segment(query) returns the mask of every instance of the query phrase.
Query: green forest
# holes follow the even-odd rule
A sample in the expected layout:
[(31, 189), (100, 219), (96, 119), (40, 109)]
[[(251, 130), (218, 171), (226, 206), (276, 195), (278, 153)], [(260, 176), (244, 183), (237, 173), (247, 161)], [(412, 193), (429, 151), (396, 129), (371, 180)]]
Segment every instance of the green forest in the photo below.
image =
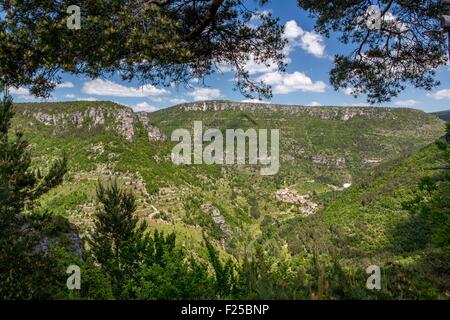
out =
[[(449, 287), (449, 208), (450, 171), (443, 169), (449, 162), (450, 149), (445, 139), (445, 123), (432, 115), (406, 109), (378, 109), (369, 114), (359, 112), (357, 107), (344, 109), (332, 119), (321, 119), (317, 111), (335, 113), (332, 107), (305, 108), (292, 115), (292, 107), (278, 106), (255, 109), (250, 105), (222, 101), (210, 103), (227, 105), (222, 112), (184, 111), (185, 104), (149, 115), (149, 123), (135, 122), (135, 139), (129, 142), (120, 135), (120, 122), (115, 114), (129, 110), (125, 107), (105, 102), (87, 102), (62, 105), (42, 104), (14, 104), (6, 98), (1, 105), (1, 175), (2, 179), (1, 294), (2, 299), (371, 299), (446, 299)], [(219, 117), (221, 127), (280, 126), (283, 133), (281, 149), (282, 159), (280, 174), (264, 178), (251, 166), (236, 165), (222, 169), (215, 165), (175, 166), (167, 157), (174, 144), (167, 139), (149, 142), (146, 133), (148, 125), (160, 127), (162, 137), (176, 127), (192, 127), (192, 120), (200, 117), (210, 128), (215, 126)], [(366, 267), (377, 265), (382, 269), (382, 289), (373, 291), (366, 289)], [(289, 188), (292, 197), (300, 193), (319, 206), (312, 213), (297, 203), (277, 197), (283, 188)], [(81, 290), (69, 290), (66, 285), (69, 265), (79, 266), (81, 271)], [(105, 121), (95, 126), (95, 117), (88, 112), (93, 108), (105, 116)], [(86, 115), (81, 123), (73, 125), (60, 119), (71, 119), (73, 114)], [(142, 184), (133, 183), (134, 172), (139, 172)], [(313, 155), (321, 155), (326, 161), (311, 161)], [(354, 114), (354, 118), (344, 121), (343, 114)], [(337, 161), (341, 149), (345, 162)], [(375, 164), (363, 159), (383, 159)], [(349, 188), (339, 187), (349, 181), (353, 182)], [(416, 135), (417, 122), (423, 133)], [(214, 220), (214, 210), (219, 213), (220, 219)], [(269, 113), (271, 117), (270, 124), (264, 121)], [(54, 117), (50, 121), (43, 114)]]
[[(424, 0), (289, 0), (281, 1), (259, 0), (0, 0), (0, 300), (172, 300), (364, 300), (449, 300), (450, 292), (450, 151), (449, 71), (450, 1)], [(177, 164), (172, 155), (179, 141), (173, 138), (175, 130), (193, 138), (195, 152), (221, 140), (195, 136), (195, 122), (201, 122), (204, 132), (244, 132), (243, 140), (231, 138), (232, 151), (223, 153), (234, 160), (235, 148), (243, 145), (244, 155), (237, 162)], [(279, 132), (279, 140), (270, 140), (271, 155), (254, 145), (249, 132)], [(280, 169), (273, 175), (260, 174), (270, 159)]]

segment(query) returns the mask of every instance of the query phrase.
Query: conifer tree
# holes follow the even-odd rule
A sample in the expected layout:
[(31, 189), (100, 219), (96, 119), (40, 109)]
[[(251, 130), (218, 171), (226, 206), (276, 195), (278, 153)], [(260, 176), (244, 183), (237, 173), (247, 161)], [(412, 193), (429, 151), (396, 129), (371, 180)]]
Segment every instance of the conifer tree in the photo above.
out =
[(44, 275), (42, 271), (44, 260), (34, 249), (39, 240), (38, 233), (29, 232), (30, 224), (26, 211), (33, 208), (37, 198), (62, 183), (65, 174), (67, 170), (67, 161), (66, 156), (58, 160), (52, 165), (46, 175), (42, 176), (39, 170), (31, 170), (31, 155), (28, 149), (28, 144), (21, 132), (11, 133), (11, 121), (14, 115), (12, 99), (6, 93), (0, 104), (0, 284), (0, 298), (10, 299), (15, 298), (30, 298), (39, 296), (39, 283)]
[(356, 97), (366, 93), (369, 103), (377, 103), (389, 101), (405, 90), (409, 85), (431, 91), (440, 84), (436, 76), (438, 69), (448, 63), (447, 54), (448, 48), (445, 33), (441, 26), (441, 18), (448, 10), (442, 1), (420, 0), (391, 0), (377, 1), (355, 0), (351, 1), (333, 0), (298, 0), (299, 6), (316, 19), (315, 30), (323, 35), (328, 36), (335, 34), (343, 45), (348, 45), (351, 49), (348, 54), (339, 54), (335, 56), (334, 61), (335, 66), (330, 73), (330, 81), (336, 90), (341, 89), (346, 89)]
[(120, 189), (116, 181), (114, 181), (106, 186), (99, 183), (97, 190), (97, 198), (100, 204), (96, 214), (95, 231), (89, 241), (92, 254), (103, 270), (110, 276), (112, 283), (114, 292), (116, 296), (120, 296), (124, 279), (125, 270), (133, 265), (136, 260), (136, 250), (134, 250), (144, 236), (145, 224), (138, 225), (138, 219), (135, 215), (136, 205), (136, 199), (132, 192)]

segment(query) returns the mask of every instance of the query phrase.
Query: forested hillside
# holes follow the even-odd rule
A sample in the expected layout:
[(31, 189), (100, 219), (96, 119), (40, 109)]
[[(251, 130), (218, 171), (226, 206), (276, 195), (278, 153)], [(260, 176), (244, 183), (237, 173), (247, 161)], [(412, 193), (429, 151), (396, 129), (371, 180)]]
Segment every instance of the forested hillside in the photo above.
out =
[[(39, 206), (48, 209), (44, 224), (54, 225), (57, 218), (60, 226), (45, 235), (47, 249), (60, 242), (60, 234), (76, 233), (80, 238), (82, 257), (96, 247), (91, 238), (103, 227), (98, 210), (114, 199), (111, 193), (99, 198), (99, 184), (117, 183), (116, 188), (126, 190), (136, 198), (128, 207), (130, 214), (117, 219), (131, 219), (129, 225), (145, 224), (144, 230), (129, 239), (141, 239), (146, 232), (156, 233), (142, 244), (143, 248), (160, 247), (169, 267), (182, 257), (190, 257), (194, 263), (168, 269), (155, 279), (157, 269), (134, 270), (137, 278), (148, 279), (138, 291), (132, 279), (124, 279), (122, 274), (111, 266), (105, 271), (112, 278), (96, 280), (91, 291), (84, 292), (87, 298), (97, 294), (121, 298), (342, 298), (368, 298), (445, 297), (448, 291), (448, 204), (449, 178), (447, 171), (432, 168), (448, 164), (448, 145), (439, 139), (444, 135), (444, 122), (431, 115), (412, 109), (309, 107), (234, 103), (226, 101), (212, 101), (178, 106), (153, 113), (135, 113), (129, 108), (108, 102), (81, 102), (34, 104), (17, 104), (13, 128), (24, 132), (32, 157), (32, 167), (45, 168), (64, 153), (68, 160), (68, 170), (63, 183), (38, 199)], [(193, 129), (193, 122), (202, 120), (203, 128), (280, 129), (280, 170), (277, 175), (263, 177), (253, 165), (211, 165), (175, 166), (169, 157), (175, 143), (170, 141), (171, 131), (180, 128)], [(375, 293), (365, 290), (365, 269), (371, 265), (380, 265), (386, 277), (382, 291)], [(170, 289), (161, 283), (181, 272), (184, 276)], [(84, 258), (85, 262), (94, 278), (96, 267)], [(151, 253), (144, 265), (154, 263)], [(159, 286), (149, 286), (153, 281), (162, 281)], [(179, 287), (191, 285), (199, 291)], [(110, 290), (103, 287), (110, 280)]]

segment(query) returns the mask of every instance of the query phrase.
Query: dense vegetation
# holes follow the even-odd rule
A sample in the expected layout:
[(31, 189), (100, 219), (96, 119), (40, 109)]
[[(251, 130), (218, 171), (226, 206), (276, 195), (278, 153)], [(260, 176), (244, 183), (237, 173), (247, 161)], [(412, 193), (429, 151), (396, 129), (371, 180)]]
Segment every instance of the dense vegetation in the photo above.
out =
[[(22, 146), (31, 157), (21, 172), (32, 172), (48, 163), (56, 162), (49, 175), (59, 172), (58, 178), (40, 178), (50, 183), (33, 203), (14, 209), (24, 220), (2, 235), (2, 242), (28, 238), (23, 226), (33, 230), (34, 242), (16, 247), (13, 260), (2, 244), (2, 259), (11, 259), (13, 273), (2, 272), (2, 276), (10, 275), (1, 292), (1, 298), (150, 299), (258, 299), (291, 299), (448, 298), (449, 282), (449, 201), (450, 177), (448, 171), (436, 169), (449, 163), (449, 145), (442, 139), (436, 139), (443, 134), (443, 123), (432, 116), (412, 110), (363, 109), (364, 114), (344, 121), (339, 113), (334, 118), (320, 119), (313, 113), (334, 114), (335, 108), (304, 108), (297, 114), (286, 114), (288, 109), (228, 110), (216, 112), (184, 111), (179, 107), (151, 114), (151, 124), (156, 125), (167, 135), (175, 128), (191, 128), (193, 120), (202, 119), (206, 127), (267, 128), (281, 127), (285, 132), (280, 152), (285, 156), (280, 174), (263, 179), (249, 166), (224, 168), (214, 166), (176, 167), (166, 158), (173, 144), (168, 141), (149, 142), (142, 124), (135, 123), (137, 135), (132, 143), (125, 140), (114, 131), (117, 122), (106, 117), (102, 127), (95, 127), (92, 120), (84, 119), (80, 127), (60, 124), (45, 125), (34, 117), (35, 113), (56, 115), (88, 112), (91, 106), (123, 110), (120, 106), (104, 102), (84, 103), (17, 105), (17, 114), (12, 123), (31, 143)], [(318, 203), (318, 211), (307, 215), (298, 206), (275, 199), (274, 191), (286, 187)], [(382, 291), (370, 291), (365, 288), (367, 277), (365, 270), (370, 264), (382, 267)], [(69, 291), (66, 287), (66, 269), (71, 263), (81, 267), (82, 290)], [(8, 121), (3, 121), (5, 145), (16, 145)], [(81, 234), (84, 244), (79, 251), (73, 249), (73, 233)], [(68, 159), (64, 182), (60, 184), (65, 163), (54, 159), (65, 153)], [(344, 165), (333, 161), (340, 150), (346, 150)], [(313, 163), (311, 156), (326, 155), (327, 162)], [(7, 181), (12, 169), (2, 169), (2, 180)], [(2, 168), (12, 168), (4, 161), (10, 157), (5, 153), (2, 157)], [(382, 160), (376, 165), (364, 162), (365, 158)], [(288, 153), (297, 146), (306, 146), (300, 153)], [(7, 104), (2, 104), (4, 119), (8, 119)], [(346, 190), (339, 186), (349, 181), (354, 184)], [(347, 114), (358, 109), (340, 109)], [(2, 194), (10, 189), (3, 183)], [(2, 210), (7, 207), (2, 199)], [(49, 177), (39, 172), (39, 177)]]
[[(229, 65), (234, 73), (235, 87), (248, 97), (254, 92), (261, 97), (271, 97), (271, 87), (264, 82), (254, 78), (247, 69), (248, 64), (275, 65), (279, 71), (285, 71), (287, 44), (280, 21), (263, 7), (269, 0), (242, 1), (238, 0), (189, 0), (143, 1), (117, 0), (113, 2), (74, 0), (67, 1), (5, 0), (0, 2), (3, 11), (0, 17), (0, 82), (6, 86), (27, 87), (36, 95), (47, 96), (60, 80), (60, 71), (95, 78), (117, 73), (125, 80), (138, 79), (148, 84), (168, 86), (172, 83), (188, 85), (190, 79), (201, 79)], [(399, 94), (410, 84), (417, 88), (432, 89), (439, 84), (435, 77), (437, 68), (447, 64), (445, 34), (441, 29), (440, 19), (447, 9), (440, 1), (420, 0), (389, 0), (376, 2), (377, 13), (368, 11), (372, 2), (363, 0), (348, 1), (336, 0), (298, 0), (299, 7), (315, 17), (315, 30), (326, 36), (335, 35), (345, 45), (351, 44), (350, 53), (335, 55), (335, 67), (330, 73), (330, 81), (335, 88), (349, 88), (355, 95), (366, 94), (370, 102), (388, 101)], [(67, 9), (78, 6), (77, 14), (68, 14)]]
[[(252, 78), (245, 68), (248, 62), (264, 64), (271, 60), (280, 70), (284, 70), (285, 64), (283, 28), (278, 19), (273, 17), (271, 13), (259, 9), (266, 4), (268, 0), (259, 0), (257, 10), (239, 0), (191, 0), (145, 1), (116, 0), (111, 3), (107, 1), (64, 0), (58, 1), (2, 0), (0, 4), (2, 12), (0, 16), (0, 84), (16, 87), (29, 87), (34, 95), (47, 96), (60, 80), (60, 71), (95, 78), (118, 73), (123, 80), (137, 79), (147, 84), (143, 89), (151, 89), (151, 85), (169, 86), (174, 83), (187, 86), (192, 78), (202, 78), (218, 70), (218, 65), (229, 65), (234, 70), (236, 87), (245, 95), (253, 93), (268, 97), (272, 91), (266, 84)], [(78, 12), (72, 8), (78, 6)]]
[[(182, 106), (154, 113), (149, 121), (147, 116), (134, 114), (128, 109), (109, 102), (18, 105), (16, 118), (12, 119), (12, 101), (6, 97), (0, 104), (0, 299), (200, 299), (252, 298), (281, 299), (449, 298), (449, 156), (448, 135), (442, 140), (444, 122), (422, 112), (404, 109), (360, 108), (308, 108), (254, 105), (237, 106), (225, 101), (193, 106)], [(235, 72), (235, 86), (245, 95), (271, 96), (271, 87), (252, 79), (245, 67), (249, 63), (275, 64), (279, 72), (285, 69), (286, 42), (279, 20), (262, 11), (249, 11), (241, 0), (115, 1), (112, 7), (108, 1), (8, 1), (1, 1), (0, 30), (0, 89), (7, 95), (10, 88), (29, 88), (34, 95), (46, 97), (57, 86), (61, 72), (97, 77), (118, 73), (124, 81), (138, 79), (147, 84), (141, 89), (155, 89), (151, 85), (189, 84), (192, 79), (203, 79), (225, 64)], [(366, 93), (370, 102), (386, 101), (402, 92), (407, 82), (430, 91), (436, 84), (434, 71), (446, 61), (444, 36), (437, 20), (445, 8), (436, 1), (385, 1), (380, 16), (383, 27), (376, 33), (360, 17), (365, 16), (365, 1), (298, 1), (299, 5), (317, 17), (316, 29), (326, 35), (339, 30), (342, 42), (358, 44), (349, 56), (336, 56), (336, 67), (330, 74), (334, 88), (348, 88), (356, 95)], [(192, 121), (201, 119), (207, 128), (282, 128), (282, 170), (274, 177), (261, 177), (256, 166), (175, 166), (168, 157), (174, 144), (160, 136), (157, 126), (168, 137), (174, 128), (192, 128)], [(379, 264), (383, 271), (382, 290), (369, 292), (365, 287), (367, 265)], [(78, 265), (83, 273), (81, 290), (66, 289), (68, 265)], [(83, 25), (72, 29), (67, 22), (67, 6), (80, 5)]]

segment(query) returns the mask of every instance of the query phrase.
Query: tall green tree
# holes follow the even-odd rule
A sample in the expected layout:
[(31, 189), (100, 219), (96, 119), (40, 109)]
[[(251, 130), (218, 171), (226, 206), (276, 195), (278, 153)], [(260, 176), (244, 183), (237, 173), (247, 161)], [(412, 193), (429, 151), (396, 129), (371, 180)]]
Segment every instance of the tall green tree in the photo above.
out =
[(178, 300), (183, 299), (187, 300), (200, 299), (213, 299), (219, 297), (219, 293), (215, 284), (214, 278), (209, 275), (207, 264), (199, 261), (200, 260), (189, 255), (185, 249), (176, 244), (176, 237), (174, 233), (166, 235), (155, 230), (153, 234), (148, 234), (142, 239), (140, 248), (142, 249), (139, 260), (128, 273), (128, 277), (125, 282), (126, 283), (124, 295), (128, 298), (154, 300)]
[(146, 224), (140, 224), (138, 219), (135, 215), (136, 206), (135, 197), (131, 192), (121, 189), (115, 181), (107, 186), (99, 184), (97, 192), (97, 196), (100, 206), (96, 213), (97, 221), (95, 225), (95, 230), (90, 240), (91, 251), (96, 261), (100, 264), (102, 270), (111, 278), (114, 296), (119, 299), (201, 299), (211, 298), (216, 296), (212, 279), (209, 275), (206, 265), (199, 262), (188, 256), (182, 248), (176, 245), (176, 237), (174, 233), (166, 235), (156, 230), (153, 234), (146, 233)]
[(236, 271), (237, 267), (230, 258), (224, 264), (220, 259), (218, 251), (214, 247), (208, 239), (204, 235), (204, 242), (208, 252), (209, 261), (212, 266), (214, 270), (215, 278), (215, 289), (217, 293), (220, 298), (227, 298), (235, 294), (238, 289), (239, 285), (239, 280)]
[(117, 297), (121, 295), (126, 269), (132, 265), (136, 260), (136, 256), (132, 254), (134, 246), (138, 245), (141, 240), (144, 236), (145, 224), (140, 225), (138, 219), (135, 215), (136, 205), (136, 200), (134, 194), (119, 187), (116, 180), (107, 185), (99, 184), (97, 190), (97, 199), (100, 205), (96, 212), (96, 216), (95, 231), (89, 240), (91, 251), (96, 260), (104, 271), (110, 276), (112, 283), (114, 292)]
[(36, 199), (50, 190), (61, 184), (67, 169), (67, 161), (65, 157), (54, 162), (44, 177), (39, 171), (31, 169), (31, 155), (28, 149), (28, 144), (21, 132), (11, 133), (11, 120), (14, 114), (12, 99), (6, 95), (0, 103), (0, 284), (0, 298), (26, 298), (39, 297), (46, 290), (42, 285), (46, 278), (44, 268), (48, 266), (41, 255), (33, 249), (39, 241), (38, 234), (32, 232), (32, 225), (26, 212), (34, 207)]
[[(246, 62), (254, 61), (267, 64), (271, 61), (279, 65), (280, 70), (284, 69), (284, 59), (283, 50), (286, 43), (282, 36), (283, 28), (271, 15), (251, 9), (241, 0), (127, 0), (105, 1), (71, 0), (54, 1), (26, 0), (2, 0), (0, 19), (0, 74), (4, 82), (16, 87), (25, 86), (31, 88), (35, 95), (47, 96), (59, 80), (57, 72), (61, 71), (97, 77), (118, 72), (126, 80), (137, 78), (143, 82), (158, 85), (169, 85), (173, 83), (188, 85), (192, 78), (201, 78), (218, 70), (221, 65), (231, 65), (236, 72), (236, 86), (246, 95), (253, 92), (270, 97), (270, 88), (262, 83), (253, 81), (245, 69)], [(66, 11), (72, 4), (81, 8), (81, 29), (76, 30), (66, 27), (71, 14)], [(268, 0), (254, 0), (262, 6)]]
[[(353, 49), (349, 55), (335, 55), (335, 68), (331, 72), (331, 82), (335, 89), (348, 88), (354, 95), (367, 94), (369, 102), (374, 103), (388, 101), (403, 91), (408, 83), (416, 87), (430, 90), (440, 84), (435, 79), (436, 68), (447, 64), (447, 51), (446, 34), (440, 25), (440, 17), (447, 10), (440, 1), (422, 0), (386, 0), (378, 1), (354, 0), (350, 1), (334, 0), (298, 0), (299, 6), (310, 13), (316, 20), (316, 30), (329, 37), (331, 33), (337, 33), (342, 44), (350, 44)], [(376, 10), (368, 10), (371, 5), (375, 5)]]

